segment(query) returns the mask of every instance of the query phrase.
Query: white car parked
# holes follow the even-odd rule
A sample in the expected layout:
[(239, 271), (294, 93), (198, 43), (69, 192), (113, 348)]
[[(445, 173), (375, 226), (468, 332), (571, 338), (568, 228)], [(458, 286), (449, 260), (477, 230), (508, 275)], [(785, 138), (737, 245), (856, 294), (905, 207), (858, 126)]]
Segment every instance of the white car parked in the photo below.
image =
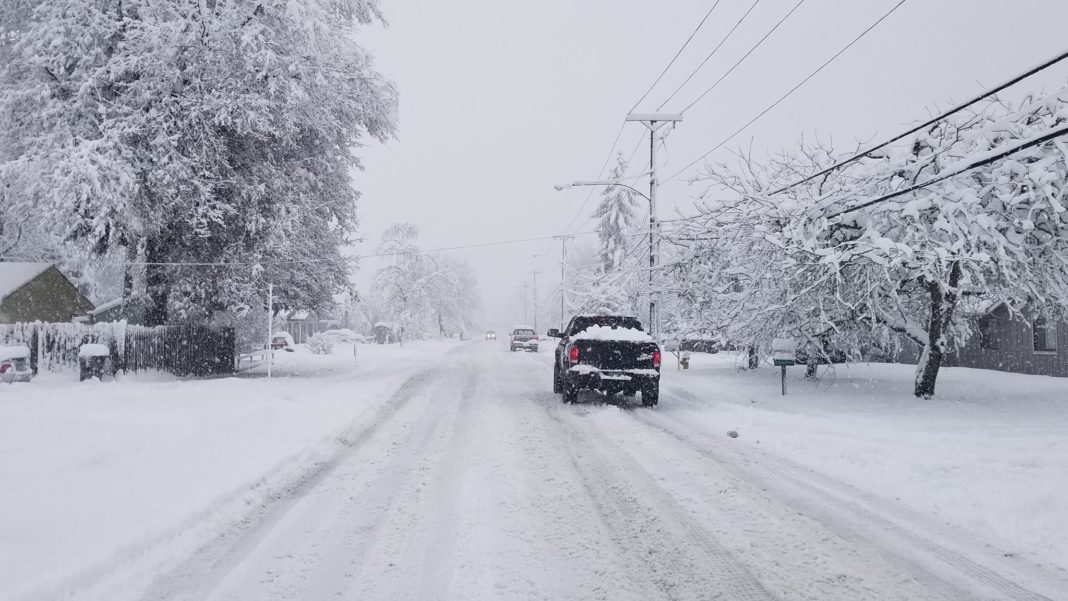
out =
[(0, 346), (0, 382), (8, 383), (19, 382), (28, 382), (34, 377), (30, 364), (30, 348), (18, 344), (17, 346)]

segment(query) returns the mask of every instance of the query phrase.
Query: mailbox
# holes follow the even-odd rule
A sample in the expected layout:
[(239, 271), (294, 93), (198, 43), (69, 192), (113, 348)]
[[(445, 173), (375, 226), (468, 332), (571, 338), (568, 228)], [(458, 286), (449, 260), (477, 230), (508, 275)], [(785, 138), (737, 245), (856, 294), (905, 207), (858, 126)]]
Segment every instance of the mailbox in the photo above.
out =
[(775, 366), (784, 367), (796, 365), (796, 358), (795, 354), (796, 348), (796, 341), (792, 339), (778, 338), (773, 340), (772, 345), (772, 359)]

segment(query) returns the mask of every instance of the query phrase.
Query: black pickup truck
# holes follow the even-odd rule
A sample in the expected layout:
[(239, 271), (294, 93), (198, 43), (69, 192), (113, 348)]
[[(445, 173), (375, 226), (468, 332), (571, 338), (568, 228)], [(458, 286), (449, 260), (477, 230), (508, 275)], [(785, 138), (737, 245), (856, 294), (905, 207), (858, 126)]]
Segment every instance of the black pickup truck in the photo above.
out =
[(563, 394), (563, 403), (573, 403), (577, 401), (579, 391), (584, 389), (597, 390), (609, 395), (620, 393), (632, 396), (640, 392), (643, 406), (654, 406), (658, 404), (661, 355), (660, 348), (642, 328), (641, 324), (635, 317), (579, 315), (573, 318), (563, 332), (553, 329), (548, 331), (548, 336), (561, 338), (555, 352), (553, 380), (554, 392)]

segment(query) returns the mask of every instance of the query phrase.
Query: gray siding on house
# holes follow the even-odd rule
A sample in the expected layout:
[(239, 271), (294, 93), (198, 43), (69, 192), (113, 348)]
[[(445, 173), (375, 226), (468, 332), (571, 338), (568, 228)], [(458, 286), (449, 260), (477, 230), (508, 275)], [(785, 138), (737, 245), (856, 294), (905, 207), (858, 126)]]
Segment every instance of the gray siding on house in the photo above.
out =
[[(1029, 314), (1024, 318), (1012, 317), (1006, 307), (1001, 305), (982, 318), (976, 318), (973, 335), (962, 348), (947, 355), (943, 365), (950, 367), (963, 367), (998, 370), (1017, 373), (1068, 377), (1068, 321), (1057, 322), (1057, 350), (1053, 352), (1035, 352), (1034, 347), (1034, 336)], [(904, 363), (916, 363), (921, 349), (914, 342), (906, 341), (897, 359)], [(985, 345), (993, 348), (985, 348), (979, 325), (981, 320), (987, 320), (988, 324), (983, 327), (992, 344)]]
[(56, 267), (51, 267), (0, 301), (0, 323), (13, 323), (38, 321), (47, 322), (68, 322), (75, 316), (84, 314), (93, 309), (93, 305)]

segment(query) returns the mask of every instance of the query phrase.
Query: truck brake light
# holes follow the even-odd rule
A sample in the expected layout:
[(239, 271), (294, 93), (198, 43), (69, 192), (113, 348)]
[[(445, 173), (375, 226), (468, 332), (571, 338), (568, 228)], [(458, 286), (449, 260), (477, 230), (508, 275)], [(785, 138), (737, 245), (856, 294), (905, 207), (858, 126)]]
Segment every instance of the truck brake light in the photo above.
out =
[(661, 352), (659, 349), (655, 351), (654, 350), (653, 359), (654, 368), (660, 368), (661, 364)]
[(9, 369), (10, 368), (12, 367), (10, 363), (4, 362), (5, 363), (0, 363), (0, 374), (6, 373)]
[(580, 349), (576, 346), (571, 346), (569, 353), (569, 360), (571, 365), (578, 364), (580, 359)]

